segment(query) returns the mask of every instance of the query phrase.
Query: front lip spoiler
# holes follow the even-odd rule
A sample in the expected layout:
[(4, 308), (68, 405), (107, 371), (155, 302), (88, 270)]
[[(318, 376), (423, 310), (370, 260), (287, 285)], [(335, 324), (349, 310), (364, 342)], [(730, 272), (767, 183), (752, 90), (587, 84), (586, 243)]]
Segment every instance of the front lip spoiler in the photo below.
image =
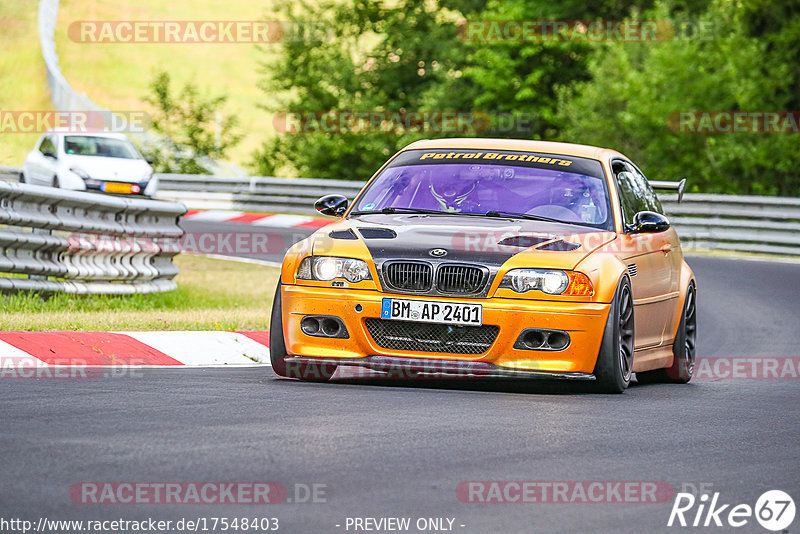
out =
[(284, 359), (288, 363), (311, 363), (341, 366), (356, 366), (389, 373), (400, 371), (419, 375), (432, 376), (472, 378), (515, 378), (593, 381), (597, 378), (591, 373), (538, 371), (512, 369), (498, 366), (488, 362), (481, 362), (439, 359), (411, 358), (384, 356), (368, 356), (360, 358), (326, 358), (289, 356)]

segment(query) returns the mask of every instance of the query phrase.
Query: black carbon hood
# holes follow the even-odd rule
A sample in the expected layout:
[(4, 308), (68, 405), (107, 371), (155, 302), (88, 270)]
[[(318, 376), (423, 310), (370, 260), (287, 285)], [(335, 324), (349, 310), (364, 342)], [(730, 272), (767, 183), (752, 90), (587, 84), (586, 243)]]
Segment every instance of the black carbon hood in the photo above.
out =
[(410, 214), (377, 214), (353, 218), (345, 221), (361, 237), (377, 266), (387, 260), (404, 259), (478, 264), (496, 270), (513, 256), (541, 245), (560, 241), (561, 237), (598, 232), (596, 229), (577, 225), (543, 222), (461, 216), (437, 216)]

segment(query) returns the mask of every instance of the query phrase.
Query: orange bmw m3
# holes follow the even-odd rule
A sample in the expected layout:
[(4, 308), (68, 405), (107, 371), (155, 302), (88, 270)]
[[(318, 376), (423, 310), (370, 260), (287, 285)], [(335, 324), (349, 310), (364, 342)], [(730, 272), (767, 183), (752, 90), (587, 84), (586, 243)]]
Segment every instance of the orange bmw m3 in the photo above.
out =
[(697, 330), (695, 278), (682, 255), (680, 242), (654, 191), (654, 187), (683, 191), (684, 182), (649, 182), (635, 164), (615, 150), (573, 144), (501, 139), (442, 139), (415, 142), (394, 155), (371, 179), (351, 204), (344, 196), (332, 194), (317, 200), (316, 210), (339, 219), (287, 250), (273, 304), (271, 324), (271, 362), (276, 375), (312, 380), (327, 380), (340, 368), (365, 368), (392, 376), (555, 379), (591, 381), (598, 392), (624, 392), (636, 372), (638, 381), (688, 382), (693, 376)]

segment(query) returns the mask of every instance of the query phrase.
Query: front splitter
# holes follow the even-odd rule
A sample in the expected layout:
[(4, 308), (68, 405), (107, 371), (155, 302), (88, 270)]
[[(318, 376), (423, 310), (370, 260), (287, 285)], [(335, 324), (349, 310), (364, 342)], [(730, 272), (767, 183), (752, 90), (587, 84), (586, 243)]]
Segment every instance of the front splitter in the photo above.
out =
[(488, 362), (478, 362), (440, 359), (410, 358), (383, 356), (369, 356), (361, 358), (323, 358), (292, 356), (287, 356), (286, 361), (287, 365), (305, 363), (314, 363), (320, 365), (351, 366), (359, 367), (409, 378), (416, 376), (438, 376), (452, 378), (515, 378), (594, 381), (595, 375), (588, 373), (540, 371), (512, 369), (498, 366)]

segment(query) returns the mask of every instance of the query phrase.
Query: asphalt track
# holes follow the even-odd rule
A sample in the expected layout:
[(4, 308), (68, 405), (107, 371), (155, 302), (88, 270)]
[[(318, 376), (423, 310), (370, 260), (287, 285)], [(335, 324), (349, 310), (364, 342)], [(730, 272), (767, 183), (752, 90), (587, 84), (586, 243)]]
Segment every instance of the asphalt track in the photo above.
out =
[[(432, 381), (394, 383), (362, 379), (319, 384), (276, 379), (269, 368), (139, 370), (123, 376), (83, 380), (0, 380), (0, 518), (49, 519), (153, 519), (260, 517), (279, 517), (281, 532), (303, 533), (354, 532), (345, 528), (348, 517), (411, 517), (413, 522), (422, 517), (454, 518), (453, 531), (468, 533), (541, 532), (609, 532), (732, 531), (731, 527), (667, 528), (672, 499), (659, 503), (481, 504), (460, 502), (455, 490), (462, 481), (665, 481), (678, 491), (689, 484), (719, 492), (720, 503), (752, 505), (765, 490), (780, 489), (800, 500), (800, 379), (706, 379), (683, 385), (632, 385), (623, 396), (590, 395), (566, 384), (510, 382), (491, 383)], [(699, 287), (699, 357), (797, 357), (800, 265), (691, 256)], [(325, 484), (325, 502), (252, 505), (74, 504), (68, 488), (79, 481), (278, 481), (293, 493), (294, 484)], [(764, 532), (753, 518), (736, 532)], [(212, 225), (215, 231), (236, 230), (229, 225)], [(800, 516), (786, 531), (800, 531)], [(274, 230), (289, 236), (298, 229)]]

